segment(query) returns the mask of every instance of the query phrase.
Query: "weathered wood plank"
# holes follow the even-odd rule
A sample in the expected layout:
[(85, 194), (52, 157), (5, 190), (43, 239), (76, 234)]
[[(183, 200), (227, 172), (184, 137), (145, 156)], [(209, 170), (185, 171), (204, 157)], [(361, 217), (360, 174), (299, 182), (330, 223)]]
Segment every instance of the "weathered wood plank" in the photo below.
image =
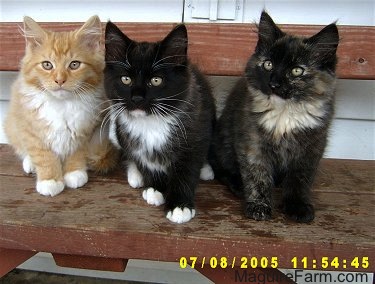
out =
[[(272, 220), (268, 222), (259, 222), (245, 218), (242, 213), (241, 202), (230, 194), (225, 187), (214, 182), (200, 184), (196, 195), (197, 216), (187, 224), (179, 225), (173, 224), (166, 219), (162, 208), (148, 206), (141, 197), (141, 190), (132, 190), (118, 172), (115, 178), (107, 177), (91, 176), (89, 183), (79, 190), (66, 190), (61, 194), (52, 198), (39, 195), (34, 189), (35, 178), (9, 172), (10, 164), (14, 157), (5, 145), (0, 150), (1, 161), (0, 166), (0, 247), (68, 254), (113, 258), (177, 261), (183, 256), (198, 256), (198, 262), (211, 257), (227, 257), (231, 260), (236, 257), (236, 265), (240, 265), (240, 257), (277, 257), (279, 268), (292, 268), (292, 257), (318, 259), (317, 268), (321, 257), (348, 259), (370, 257), (370, 266), (350, 269), (356, 271), (374, 271), (375, 243), (374, 214), (372, 209), (375, 204), (374, 179), (375, 162), (324, 160), (320, 169), (320, 174), (315, 184), (313, 197), (316, 208), (316, 219), (310, 224), (299, 224), (289, 221), (277, 209)], [(279, 203), (279, 193), (274, 202)], [(312, 269), (312, 262), (307, 266)], [(303, 268), (300, 262), (298, 267)]]
[[(248, 58), (254, 50), (257, 39), (256, 29), (254, 25), (248, 24), (187, 24), (189, 36), (189, 54), (192, 61), (198, 64), (205, 73), (211, 75), (241, 75)], [(341, 40), (338, 51), (339, 62), (338, 67), (338, 77), (342, 78), (375, 79), (375, 55), (374, 51), (375, 33), (375, 27), (355, 26), (339, 26)], [(0, 70), (18, 70), (19, 63), (24, 53), (24, 40), (19, 30), (20, 23), (0, 23), (1, 46), (0, 59)], [(143, 41), (153, 41), (162, 39), (172, 28), (174, 24), (118, 23), (119, 27), (132, 38)], [(310, 36), (319, 31), (323, 26), (301, 25), (281, 25), (282, 29), (288, 32), (300, 35)], [(80, 25), (76, 23), (44, 23), (43, 26), (52, 30), (72, 30)]]

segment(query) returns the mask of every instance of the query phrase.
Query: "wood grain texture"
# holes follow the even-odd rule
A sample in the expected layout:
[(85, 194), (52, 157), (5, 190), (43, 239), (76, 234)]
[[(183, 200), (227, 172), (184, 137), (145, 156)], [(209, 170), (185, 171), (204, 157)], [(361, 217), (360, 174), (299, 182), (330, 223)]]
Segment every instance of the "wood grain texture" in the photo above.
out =
[[(374, 207), (375, 203), (375, 161), (334, 160), (322, 160), (313, 191), (313, 198), (316, 208), (316, 219), (310, 224), (298, 224), (287, 220), (277, 209), (271, 221), (263, 222), (246, 219), (242, 213), (241, 201), (233, 196), (225, 187), (215, 182), (202, 182), (197, 190), (196, 201), (197, 216), (191, 221), (181, 225), (173, 224), (166, 219), (162, 207), (153, 207), (146, 204), (140, 190), (131, 189), (125, 180), (123, 171), (118, 171), (108, 176), (100, 176), (90, 175), (89, 183), (79, 190), (66, 189), (62, 194), (52, 198), (39, 195), (35, 190), (35, 177), (23, 175), (21, 162), (17, 160), (8, 146), (0, 145), (0, 247), (5, 248), (122, 259), (141, 259), (167, 261), (179, 261), (180, 257), (198, 256), (198, 262), (211, 257), (225, 257), (237, 259), (236, 265), (240, 265), (240, 257), (278, 257), (278, 268), (292, 268), (292, 257), (313, 259), (325, 256), (331, 259), (337, 257), (350, 260), (354, 257), (370, 257), (370, 266), (366, 268), (360, 267), (352, 271), (374, 271), (375, 251)], [(279, 204), (281, 194), (276, 190), (275, 204)]]
[[(197, 64), (207, 75), (241, 75), (249, 56), (253, 53), (257, 40), (256, 27), (250, 24), (187, 24), (189, 39), (189, 54), (191, 61)], [(375, 55), (374, 51), (375, 33), (375, 27), (355, 26), (339, 26), (340, 40), (338, 51), (339, 62), (337, 73), (340, 78), (375, 79)], [(1, 48), (0, 57), (0, 70), (18, 70), (19, 63), (24, 53), (24, 40), (20, 31), (21, 23), (0, 23)], [(121, 23), (117, 24), (129, 37), (141, 41), (152, 41), (161, 40), (173, 28), (174, 24)], [(310, 36), (318, 32), (323, 26), (303, 25), (281, 25), (281, 28), (287, 32), (298, 35)], [(43, 23), (43, 27), (57, 31), (76, 29), (80, 24), (74, 23), (65, 24), (60, 23)]]

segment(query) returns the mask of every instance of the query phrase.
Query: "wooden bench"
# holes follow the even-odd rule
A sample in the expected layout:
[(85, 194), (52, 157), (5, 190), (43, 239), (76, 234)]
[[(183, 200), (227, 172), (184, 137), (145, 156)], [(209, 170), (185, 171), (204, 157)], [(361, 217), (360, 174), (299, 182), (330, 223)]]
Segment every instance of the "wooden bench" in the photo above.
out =
[[(124, 271), (128, 259), (139, 259), (178, 262), (185, 257), (189, 265), (197, 257), (195, 268), (216, 283), (234, 283), (237, 275), (244, 275), (241, 265), (245, 263), (250, 271), (258, 273), (278, 273), (271, 266), (273, 256), (278, 268), (288, 268), (370, 272), (375, 271), (375, 221), (374, 216), (375, 194), (374, 187), (375, 161), (322, 159), (313, 190), (313, 198), (316, 208), (316, 219), (310, 224), (299, 224), (289, 221), (277, 208), (271, 221), (259, 222), (245, 218), (242, 212), (241, 201), (233, 196), (225, 187), (215, 182), (202, 182), (197, 190), (196, 198), (197, 216), (190, 222), (180, 225), (170, 223), (165, 217), (162, 208), (148, 206), (141, 197), (141, 191), (129, 188), (123, 173), (119, 170), (107, 176), (90, 175), (89, 183), (79, 190), (66, 190), (61, 194), (52, 198), (41, 196), (35, 190), (35, 178), (24, 174), (21, 164), (8, 145), (0, 145), (0, 277), (37, 252), (51, 252), (58, 265), (101, 270)], [(255, 25), (241, 24), (189, 24), (189, 53), (192, 61), (197, 63), (207, 75), (241, 75), (248, 58), (253, 51), (257, 40)], [(375, 54), (373, 48), (375, 40), (375, 27), (339, 26), (340, 35), (338, 77), (356, 79), (375, 79)], [(18, 23), (2, 23), (0, 27), (1, 46), (0, 59), (0, 70), (16, 71), (24, 52), (24, 41), (18, 30)], [(121, 23), (120, 27), (130, 36), (138, 40), (160, 40), (172, 28), (173, 24), (147, 24)], [(317, 26), (281, 26), (286, 31), (302, 35), (312, 35), (322, 28)], [(79, 24), (53, 24), (44, 25), (55, 30), (75, 29)], [(227, 268), (219, 267), (223, 256), (227, 262)], [(280, 278), (282, 283), (294, 283), (284, 278)], [(276, 205), (280, 196), (276, 189)], [(258, 268), (251, 268), (257, 260)]]

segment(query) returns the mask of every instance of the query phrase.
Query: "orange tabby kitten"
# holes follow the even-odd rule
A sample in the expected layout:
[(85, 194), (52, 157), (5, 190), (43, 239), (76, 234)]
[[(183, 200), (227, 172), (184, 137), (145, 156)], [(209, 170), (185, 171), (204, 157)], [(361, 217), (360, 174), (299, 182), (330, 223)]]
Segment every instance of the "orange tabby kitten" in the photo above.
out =
[(21, 64), (21, 69), (18, 77), (12, 87), (12, 93), (9, 112), (5, 121), (5, 131), (10, 143), (14, 148), (16, 152), (23, 160), (23, 168), (26, 173), (36, 172), (37, 178), (36, 189), (41, 195), (54, 196), (63, 191), (64, 187), (77, 188), (82, 186), (88, 182), (87, 164), (93, 165), (94, 169), (105, 170), (114, 166), (116, 155), (108, 139), (101, 137), (96, 133), (100, 127), (101, 115), (105, 107), (105, 98), (103, 86), (103, 79), (104, 59), (100, 44), (101, 34), (101, 22), (97, 16), (92, 16), (80, 29), (69, 32), (55, 32), (44, 30), (32, 18), (24, 17), (24, 30), (26, 41), (26, 52)]

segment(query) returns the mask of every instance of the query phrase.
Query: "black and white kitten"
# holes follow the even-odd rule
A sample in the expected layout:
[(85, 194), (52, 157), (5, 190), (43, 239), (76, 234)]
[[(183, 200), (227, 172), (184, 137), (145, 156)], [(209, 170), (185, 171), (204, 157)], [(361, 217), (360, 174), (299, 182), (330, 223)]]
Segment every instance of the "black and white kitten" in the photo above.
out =
[(289, 217), (299, 222), (311, 222), (314, 218), (314, 209), (310, 197), (311, 188), (318, 165), (326, 145), (328, 131), (334, 110), (336, 51), (339, 39), (337, 28), (335, 24), (328, 25), (315, 35), (309, 38), (302, 38), (287, 34), (280, 30), (267, 13), (263, 11), (259, 25), (258, 42), (254, 53), (248, 61), (244, 78), (241, 78), (227, 99), (225, 108), (215, 131), (213, 146), (215, 157), (212, 162), (216, 176), (229, 186), (233, 192), (245, 199), (245, 216), (258, 220), (265, 220), (271, 218), (272, 210), (272, 198), (271, 194), (273, 187), (280, 185), (282, 189), (282, 209)]
[(153, 43), (132, 41), (114, 24), (108, 21), (105, 34), (105, 58), (106, 62), (105, 75), (105, 86), (106, 92), (112, 103), (110, 117), (111, 141), (123, 150), (127, 166), (128, 183), (134, 188), (145, 187), (143, 197), (149, 204), (157, 206), (165, 203), (166, 216), (170, 221), (178, 223), (186, 222), (195, 216), (194, 195), (201, 174), (201, 179), (213, 179), (213, 173), (209, 164), (204, 164), (211, 140), (215, 115), (215, 107), (210, 87), (201, 73), (187, 61), (187, 31), (184, 25), (179, 25), (168, 34), (162, 41)]

